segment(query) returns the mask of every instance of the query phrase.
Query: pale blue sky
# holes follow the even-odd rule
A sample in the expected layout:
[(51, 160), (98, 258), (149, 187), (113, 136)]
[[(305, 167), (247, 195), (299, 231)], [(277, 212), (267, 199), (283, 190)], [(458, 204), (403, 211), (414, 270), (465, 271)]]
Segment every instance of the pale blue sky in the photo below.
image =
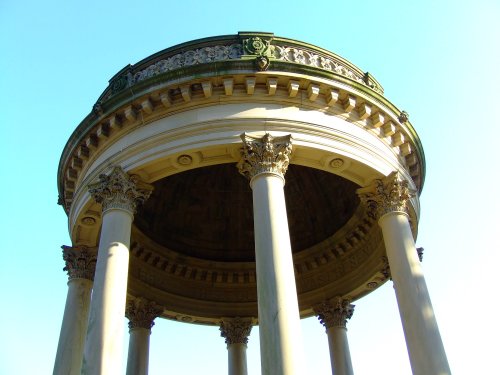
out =
[[(500, 83), (500, 3), (496, 1), (319, 1), (313, 2), (257, 0), (248, 2), (212, 1), (87, 2), (2, 0), (0, 4), (0, 140), (2, 220), (2, 260), (0, 264), (1, 306), (0, 374), (51, 374), (67, 290), (60, 245), (69, 245), (66, 216), (57, 202), (56, 173), (60, 154), (72, 130), (86, 116), (111, 77), (123, 67), (167, 47), (196, 38), (253, 30), (266, 31), (318, 45), (341, 55), (377, 78), (384, 88), (386, 97), (400, 108), (405, 109), (422, 140), (427, 160), (427, 178), (421, 198), (422, 213), (417, 244), (425, 248), (423, 267), (453, 374), (499, 374), (498, 347), (500, 306), (497, 287), (499, 258), (499, 161), (497, 141), (500, 135), (497, 102)], [(347, 328), (356, 375), (400, 375), (411, 374), (392, 284), (388, 283), (369, 296), (356, 302), (356, 310)], [(195, 326), (159, 320), (152, 332), (150, 374), (195, 374), (216, 375), (226, 373), (226, 348), (217, 328)], [(302, 321), (308, 374), (329, 374), (328, 345), (322, 326), (314, 318)], [(251, 334), (248, 351), (250, 375), (260, 375), (257, 329)]]

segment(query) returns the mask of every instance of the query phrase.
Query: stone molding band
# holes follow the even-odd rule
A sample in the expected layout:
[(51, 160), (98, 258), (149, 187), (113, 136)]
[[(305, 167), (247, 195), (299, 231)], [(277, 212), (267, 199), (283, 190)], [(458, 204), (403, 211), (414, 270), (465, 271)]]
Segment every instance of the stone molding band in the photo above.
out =
[(65, 261), (65, 266), (62, 270), (67, 272), (69, 280), (76, 279), (87, 279), (93, 282), (97, 258), (97, 249), (84, 246), (68, 246), (62, 245), (63, 260)]

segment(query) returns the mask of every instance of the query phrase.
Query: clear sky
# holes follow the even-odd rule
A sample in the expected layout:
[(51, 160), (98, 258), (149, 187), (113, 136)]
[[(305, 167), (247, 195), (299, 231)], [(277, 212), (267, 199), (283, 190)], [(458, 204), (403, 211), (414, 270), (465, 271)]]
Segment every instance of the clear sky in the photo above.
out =
[[(284, 1), (143, 1), (26, 1), (4, 0), (0, 2), (0, 109), (1, 223), (2, 243), (0, 268), (1, 304), (0, 374), (49, 374), (52, 370), (67, 290), (60, 245), (70, 245), (66, 216), (57, 202), (56, 172), (62, 149), (75, 127), (86, 116), (111, 77), (124, 66), (174, 44), (197, 38), (249, 30), (267, 31), (312, 43), (341, 55), (377, 78), (384, 88), (386, 97), (407, 112), (423, 143), (427, 160), (427, 176), (421, 200), (422, 211), (417, 244), (425, 248), (423, 268), (453, 374), (499, 374), (498, 348), (500, 306), (498, 288), (500, 258), (499, 147), (498, 93), (500, 89), (500, 4), (497, 0), (457, 1)], [(356, 303), (356, 310), (348, 326), (348, 336), (356, 375), (403, 375), (411, 373), (392, 284), (388, 283)], [(217, 329), (158, 320), (151, 337), (150, 374), (193, 374), (216, 375), (227, 373), (226, 347)], [(330, 374), (327, 339), (321, 324), (313, 318), (302, 321), (308, 374)], [(260, 375), (258, 331), (253, 330), (248, 347), (249, 375)]]

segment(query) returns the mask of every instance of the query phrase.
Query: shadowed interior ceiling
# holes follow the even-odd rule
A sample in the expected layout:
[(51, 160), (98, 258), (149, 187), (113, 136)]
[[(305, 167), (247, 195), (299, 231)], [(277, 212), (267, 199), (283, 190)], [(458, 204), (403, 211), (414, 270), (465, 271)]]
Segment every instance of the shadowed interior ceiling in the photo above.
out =
[[(154, 183), (154, 191), (135, 217), (134, 224), (146, 235), (159, 244), (180, 254), (210, 261), (246, 262), (254, 261), (254, 243), (252, 193), (248, 180), (239, 174), (234, 164), (222, 164), (187, 171), (164, 178)], [(304, 250), (328, 238), (345, 225), (360, 203), (354, 191), (359, 187), (352, 182), (334, 174), (311, 168), (295, 165), (290, 165), (286, 174), (285, 194), (292, 249), (294, 253)]]

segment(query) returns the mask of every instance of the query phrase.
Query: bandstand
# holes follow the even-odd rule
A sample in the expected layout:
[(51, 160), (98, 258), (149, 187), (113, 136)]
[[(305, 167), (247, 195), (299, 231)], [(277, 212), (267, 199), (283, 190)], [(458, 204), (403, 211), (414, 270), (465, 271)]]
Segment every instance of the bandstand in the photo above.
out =
[(262, 375), (308, 374), (302, 363), (300, 318), (316, 315), (327, 331), (333, 374), (353, 374), (345, 325), (355, 312), (353, 302), (392, 279), (413, 373), (419, 375), (450, 374), (415, 245), (420, 207), (418, 197), (424, 184), (425, 162), (422, 145), (406, 114), (384, 97), (382, 88), (375, 78), (339, 56), (313, 45), (256, 31), (190, 41), (168, 48), (122, 69), (111, 80), (87, 117), (78, 125), (65, 146), (58, 169), (59, 202), (67, 213), (72, 244), (62, 248), (68, 274), (68, 293), (53, 374), (120, 374), (122, 366), (123, 317), (129, 318), (130, 334), (127, 375), (148, 374), (149, 337), (155, 319), (162, 318), (187, 323), (219, 326), (228, 348), (228, 374), (247, 375), (245, 350), (252, 325), (259, 325)]

